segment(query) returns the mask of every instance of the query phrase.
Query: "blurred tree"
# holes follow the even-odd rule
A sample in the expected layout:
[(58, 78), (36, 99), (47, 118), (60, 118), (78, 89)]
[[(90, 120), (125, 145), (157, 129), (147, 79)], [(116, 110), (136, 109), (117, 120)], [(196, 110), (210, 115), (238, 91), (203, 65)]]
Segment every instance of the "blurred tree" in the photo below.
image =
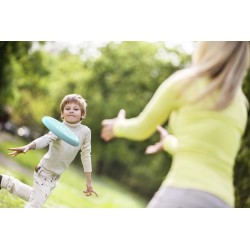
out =
[(65, 95), (76, 92), (77, 86), (84, 86), (85, 73), (84, 64), (81, 60), (79, 55), (73, 55), (67, 50), (54, 53), (50, 53), (43, 49), (43, 45), (37, 50), (29, 53), (28, 57), (24, 57), (19, 60), (12, 63), (14, 80), (12, 86), (15, 99), (11, 106), (17, 111), (13, 114), (13, 121), (20, 126), (25, 125), (31, 127), (35, 130), (41, 132), (45, 132), (46, 128), (40, 124), (43, 116), (48, 115), (60, 119), (60, 102)]
[(12, 90), (14, 97), (12, 101), (12, 106), (15, 110), (12, 115), (12, 119), (17, 125), (22, 126), (24, 125), (35, 128), (37, 125), (37, 123), (41, 121), (41, 113), (44, 112), (46, 106), (46, 102), (49, 95), (49, 90), (46, 84), (49, 76), (51, 72), (50, 65), (50, 56), (46, 53), (41, 50), (37, 50), (31, 52), (12, 62), (13, 75)]
[[(160, 84), (175, 71), (190, 63), (190, 56), (178, 49), (168, 49), (164, 43), (129, 42), (111, 43), (100, 49), (101, 55), (97, 58), (88, 58), (82, 59), (80, 54), (76, 55), (71, 53), (67, 50), (55, 53), (49, 53), (41, 47), (34, 51), (30, 50), (32, 42), (0, 42), (0, 112), (6, 102), (14, 109), (13, 120), (19, 125), (26, 125), (32, 127), (35, 131), (46, 132), (46, 128), (40, 124), (42, 116), (47, 115), (60, 119), (59, 104), (64, 95), (71, 93), (78, 93), (87, 99), (88, 105), (87, 119), (83, 122), (92, 129), (93, 165), (95, 173), (108, 175), (130, 187), (134, 190), (146, 196), (150, 197), (160, 184), (167, 173), (172, 159), (167, 154), (160, 154), (152, 156), (144, 156), (144, 151), (147, 145), (151, 144), (158, 140), (158, 134), (146, 141), (137, 143), (126, 140), (115, 140), (108, 144), (104, 143), (100, 138), (101, 121), (106, 118), (114, 118), (122, 107), (126, 110), (128, 118), (137, 116), (147, 103)], [(236, 202), (236, 207), (250, 207), (250, 122), (249, 120), (235, 166), (234, 179)], [(243, 89), (249, 101), (250, 99), (250, 73), (248, 72)]]
[(4, 107), (8, 102), (11, 97), (13, 97), (12, 88), (13, 79), (12, 70), (11, 64), (12, 60), (19, 60), (23, 55), (27, 55), (29, 50), (31, 46), (31, 42), (16, 42), (0, 41), (0, 59), (1, 57), (0, 64), (0, 117), (3, 115)]
[[(236, 207), (250, 207), (250, 118), (250, 113), (248, 109), (248, 120), (246, 129), (238, 156), (236, 162), (234, 172), (234, 176), (235, 194), (236, 198), (235, 203)], [(249, 70), (244, 82), (243, 88), (244, 92), (246, 95), (248, 100), (250, 100), (250, 70)]]
[[(105, 47), (101, 49), (101, 56), (93, 62), (89, 64), (91, 75), (86, 85), (86, 97), (89, 102), (89, 106), (88, 110), (89, 114), (86, 121), (92, 129), (93, 153), (94, 165), (98, 174), (106, 174), (118, 180), (144, 195), (150, 197), (159, 186), (169, 169), (171, 158), (165, 154), (161, 154), (153, 156), (144, 156), (144, 151), (147, 145), (158, 139), (157, 135), (144, 142), (134, 142), (126, 140), (116, 140), (104, 145), (100, 138), (100, 125), (102, 120), (106, 118), (111, 118), (117, 115), (118, 111), (123, 107), (127, 112), (127, 118), (137, 116), (142, 110), (152, 96), (159, 85), (171, 74), (178, 69), (183, 67), (190, 59), (190, 57), (175, 50), (168, 50), (163, 43), (129, 42), (123, 42), (121, 43), (110, 43)], [(179, 59), (177, 67), (173, 61), (173, 56)]]

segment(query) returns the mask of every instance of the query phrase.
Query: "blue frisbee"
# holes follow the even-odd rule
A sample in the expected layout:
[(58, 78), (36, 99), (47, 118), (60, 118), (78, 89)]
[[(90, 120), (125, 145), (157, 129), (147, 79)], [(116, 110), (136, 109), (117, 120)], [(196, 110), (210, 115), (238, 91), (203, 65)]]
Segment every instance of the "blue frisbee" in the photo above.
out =
[(79, 140), (78, 138), (66, 125), (59, 121), (54, 118), (48, 116), (44, 116), (42, 119), (43, 124), (53, 133), (61, 139), (67, 143), (73, 146), (78, 146), (79, 144)]

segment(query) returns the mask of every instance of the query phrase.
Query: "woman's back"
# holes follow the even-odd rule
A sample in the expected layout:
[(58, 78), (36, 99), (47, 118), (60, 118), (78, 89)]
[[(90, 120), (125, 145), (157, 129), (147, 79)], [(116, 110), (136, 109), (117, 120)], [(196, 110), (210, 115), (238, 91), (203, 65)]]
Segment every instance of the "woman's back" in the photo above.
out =
[(169, 123), (170, 130), (174, 136), (178, 138), (178, 147), (174, 155), (173, 164), (166, 180), (165, 184), (172, 186), (190, 188), (198, 188), (216, 194), (231, 205), (233, 205), (233, 169), (235, 158), (239, 149), (242, 135), (245, 129), (247, 118), (247, 111), (243, 94), (239, 91), (233, 101), (227, 108), (218, 111), (212, 109), (218, 94), (214, 93), (208, 96), (201, 101), (195, 102), (190, 102), (192, 98), (209, 83), (204, 78), (186, 89), (182, 97), (182, 102), (179, 108), (171, 115)]
[[(163, 185), (153, 198), (150, 207), (195, 207), (199, 206), (206, 207), (223, 207), (234, 206), (233, 173), (233, 168), (235, 160), (247, 122), (247, 101), (241, 90), (242, 84), (249, 65), (249, 43), (242, 41), (219, 41), (215, 42), (209, 41), (207, 42), (198, 42), (192, 57), (192, 62), (191, 66), (177, 72), (161, 84), (147, 105), (137, 117), (125, 119), (125, 111), (120, 112), (117, 118), (103, 121), (102, 138), (107, 141), (117, 137), (135, 140), (143, 140), (148, 138), (155, 132), (158, 127), (161, 137), (159, 142), (147, 148), (146, 153), (155, 153), (164, 150), (173, 154), (173, 161), (168, 175)], [(169, 120), (169, 133), (163, 128), (159, 129), (159, 125), (162, 125)], [(217, 197), (221, 198), (222, 203), (218, 201)]]

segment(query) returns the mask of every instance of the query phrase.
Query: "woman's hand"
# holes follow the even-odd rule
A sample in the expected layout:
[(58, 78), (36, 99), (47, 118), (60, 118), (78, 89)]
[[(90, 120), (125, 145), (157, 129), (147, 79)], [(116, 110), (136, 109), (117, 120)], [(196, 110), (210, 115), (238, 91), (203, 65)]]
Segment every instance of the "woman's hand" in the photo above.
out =
[(104, 141), (108, 141), (112, 140), (115, 136), (113, 130), (114, 123), (118, 120), (124, 120), (126, 115), (126, 113), (124, 109), (121, 109), (119, 112), (117, 117), (113, 119), (106, 119), (102, 121), (101, 137)]
[(166, 130), (162, 127), (161, 126), (157, 126), (157, 131), (159, 132), (160, 136), (160, 141), (153, 145), (148, 146), (145, 151), (145, 154), (153, 154), (159, 152), (163, 150), (163, 142), (165, 138), (165, 137), (169, 135), (167, 131), (168, 130)]
[(93, 189), (91, 185), (86, 185), (87, 188), (85, 188), (87, 189), (82, 192), (85, 193), (86, 196), (91, 196), (93, 192), (98, 198), (98, 195)]

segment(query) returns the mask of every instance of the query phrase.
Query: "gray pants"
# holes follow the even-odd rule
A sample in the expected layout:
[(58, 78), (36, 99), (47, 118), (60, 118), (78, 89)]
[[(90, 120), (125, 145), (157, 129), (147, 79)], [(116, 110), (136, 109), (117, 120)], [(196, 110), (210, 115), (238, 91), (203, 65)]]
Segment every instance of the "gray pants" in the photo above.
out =
[(149, 203), (147, 207), (150, 208), (230, 208), (230, 206), (219, 198), (207, 192), (193, 189), (178, 188), (162, 186), (156, 193), (152, 199)]
[(60, 177), (60, 175), (55, 175), (48, 171), (40, 167), (38, 167), (34, 173), (34, 181), (33, 188), (28, 185), (27, 185), (12, 177), (4, 175), (3, 176), (1, 184), (1, 187), (6, 189), (11, 193), (28, 202), (25, 207), (26, 208), (40, 208), (43, 206), (52, 190), (53, 190)]

